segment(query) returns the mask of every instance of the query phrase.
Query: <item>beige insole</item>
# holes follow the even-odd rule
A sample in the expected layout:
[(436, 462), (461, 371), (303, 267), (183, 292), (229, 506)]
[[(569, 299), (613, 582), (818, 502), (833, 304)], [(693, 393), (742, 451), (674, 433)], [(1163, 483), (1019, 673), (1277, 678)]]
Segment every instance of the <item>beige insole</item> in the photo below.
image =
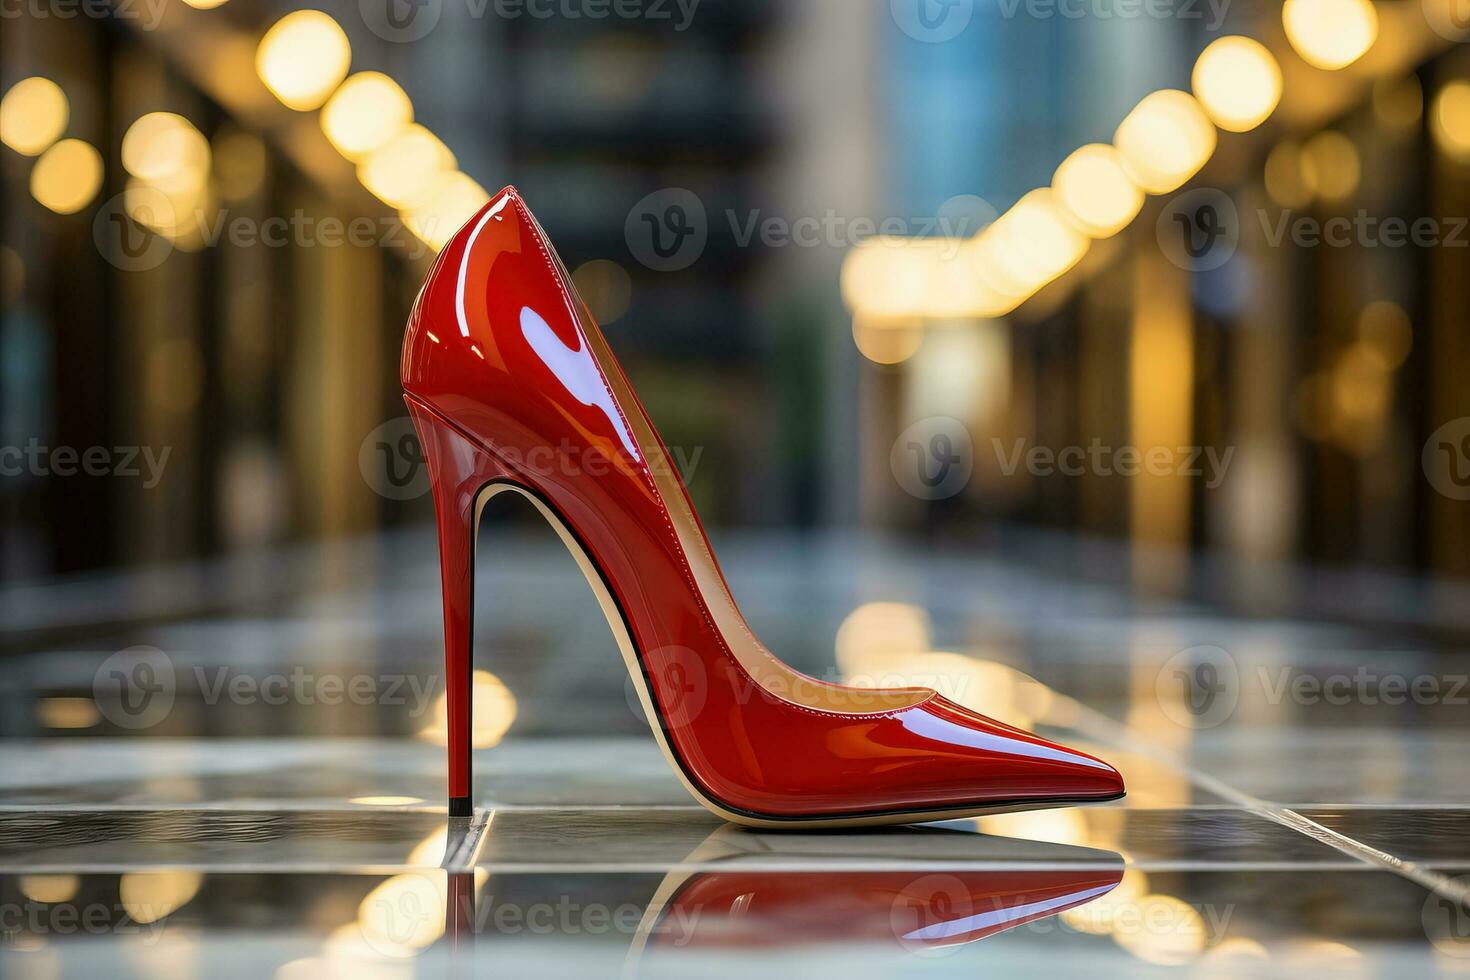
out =
[[(846, 714), (888, 712), (912, 706), (932, 696), (932, 691), (922, 688), (883, 689), (850, 687), (826, 683), (798, 672), (774, 656), (752, 633), (730, 594), (704, 534), (690, 508), (678, 476), (669, 465), (649, 465), (655, 487), (664, 504), (695, 583), (726, 645), (745, 671), (770, 694), (814, 710)], [(645, 462), (652, 459), (648, 448), (662, 445), (646, 419), (599, 331), (583, 323), (583, 332), (619, 406), (622, 411)]]

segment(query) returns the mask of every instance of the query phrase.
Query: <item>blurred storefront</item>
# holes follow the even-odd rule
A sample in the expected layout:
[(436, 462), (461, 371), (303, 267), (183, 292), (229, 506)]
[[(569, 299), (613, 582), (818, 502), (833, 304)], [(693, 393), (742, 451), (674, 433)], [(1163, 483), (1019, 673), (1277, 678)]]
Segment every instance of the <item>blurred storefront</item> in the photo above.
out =
[[(1253, 562), (1296, 560), (1448, 574), (1466, 572), (1463, 432), (1463, 251), (1470, 93), (1466, 61), (1451, 42), (1453, 4), (1372, 4), (1371, 34), (1309, 21), (1290, 39), (1275, 6), (1201, 8), (1198, 18), (1031, 18), (982, 7), (944, 44), (876, 4), (714, 4), (685, 19), (492, 16), (457, 3), (427, 5), (433, 24), (380, 21), (351, 3), (312, 12), (234, 0), (139, 7), (132, 15), (8, 19), (0, 48), (10, 145), (4, 152), (4, 444), (29, 453), (4, 486), (5, 575), (16, 577), (190, 556), (373, 529), (427, 516), (423, 499), (374, 491), (363, 457), (417, 465), (395, 440), (397, 340), (415, 289), (442, 238), (499, 183), (517, 182), (541, 213), (686, 469), (701, 509), (715, 524), (922, 529), (939, 541), (991, 541), (998, 528), (1041, 528), (1121, 541), (1152, 554), (1221, 554)], [(911, 444), (929, 448), (944, 417), (963, 423), (974, 478), (956, 495), (911, 489), (895, 471)], [(94, 464), (143, 474), (106, 480), (67, 477), (95, 447)], [(1207, 78), (1199, 55), (1226, 34), (1262, 42), (1220, 51)], [(1118, 150), (1170, 172), (1119, 177)], [(655, 235), (679, 241), (687, 219), (693, 252), (649, 252)], [(1428, 220), (1432, 245), (1393, 232)], [(1139, 583), (1172, 588), (1170, 572)]]

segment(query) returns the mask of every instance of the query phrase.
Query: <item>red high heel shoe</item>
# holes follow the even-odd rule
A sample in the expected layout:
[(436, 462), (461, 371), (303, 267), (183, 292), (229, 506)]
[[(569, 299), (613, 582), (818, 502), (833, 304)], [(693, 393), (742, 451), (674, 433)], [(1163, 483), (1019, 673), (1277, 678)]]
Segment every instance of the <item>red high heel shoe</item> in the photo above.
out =
[(677, 775), (700, 803), (728, 820), (753, 826), (786, 827), (915, 822), (989, 812), (1110, 800), (1124, 795), (1120, 774), (1101, 760), (972, 713), (928, 689), (861, 689), (823, 683), (785, 665), (757, 642), (737, 609), (668, 453), (547, 238), (514, 189), (506, 188), (465, 225), (439, 254), (409, 317), (400, 374), (431, 476), (439, 535), (445, 620), (451, 815), (470, 813), (470, 667), (474, 537), (484, 501), (507, 490), (528, 498), (560, 535), (598, 596), (656, 736)]

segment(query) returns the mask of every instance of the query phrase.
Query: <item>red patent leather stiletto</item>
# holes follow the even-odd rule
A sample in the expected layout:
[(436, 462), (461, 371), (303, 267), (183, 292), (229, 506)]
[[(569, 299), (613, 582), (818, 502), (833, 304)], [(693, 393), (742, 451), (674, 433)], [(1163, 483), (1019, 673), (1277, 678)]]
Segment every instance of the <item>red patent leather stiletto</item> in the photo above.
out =
[(530, 500), (560, 535), (598, 595), (657, 739), (677, 774), (699, 802), (732, 822), (771, 827), (912, 822), (988, 812), (1116, 799), (1125, 791), (1117, 770), (1093, 757), (975, 714), (927, 689), (864, 689), (828, 684), (788, 668), (755, 639), (736, 607), (670, 456), (547, 238), (515, 190), (507, 187), (466, 224), (439, 254), (409, 317), (400, 375), (430, 471), (439, 532), (446, 635), (451, 813), (470, 811), (470, 653), (475, 529), (483, 502), (499, 492), (514, 492)]

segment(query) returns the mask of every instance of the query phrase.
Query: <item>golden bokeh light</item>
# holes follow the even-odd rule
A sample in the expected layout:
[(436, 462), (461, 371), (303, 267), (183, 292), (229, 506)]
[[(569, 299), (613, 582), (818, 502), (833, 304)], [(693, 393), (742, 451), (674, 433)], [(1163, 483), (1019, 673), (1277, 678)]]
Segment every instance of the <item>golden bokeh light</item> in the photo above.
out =
[(928, 318), (969, 318), (998, 316), (1013, 308), (1018, 298), (998, 296), (975, 274), (980, 239), (938, 237), (924, 238), (873, 236), (864, 240), (845, 255), (841, 276), (841, 288), (845, 302), (858, 318), (870, 321), (898, 321)]
[(1314, 194), (1328, 200), (1341, 200), (1347, 198), (1357, 189), (1361, 174), (1360, 158), (1355, 144), (1345, 135), (1335, 130), (1326, 130), (1315, 135), (1303, 145), (1300, 162), (1302, 183)]
[(1268, 118), (1278, 105), (1282, 94), (1282, 78), (1279, 65), (1266, 47), (1253, 39), (1240, 36), (1226, 36), (1218, 39), (1205, 48), (1195, 64), (1191, 83), (1194, 94), (1218, 127), (1233, 132), (1246, 132), (1258, 126)]
[(1138, 900), (1151, 892), (1147, 873), (1128, 867), (1124, 872), (1118, 884), (1110, 891), (1092, 902), (1066, 910), (1060, 914), (1061, 921), (1068, 926), (1088, 935), (1111, 935), (1121, 922), (1129, 922)]
[(65, 139), (51, 145), (37, 161), (30, 175), (30, 189), (34, 198), (45, 207), (59, 214), (71, 214), (81, 210), (95, 198), (103, 183), (103, 162), (100, 153), (88, 143), (78, 139)]
[(437, 867), (441, 866), (448, 851), (449, 845), (447, 825), (440, 827), (412, 848), (405, 859), (404, 864), (415, 867)]
[(1048, 842), (1078, 846), (1088, 846), (1092, 842), (1086, 815), (1079, 809), (1049, 809), (988, 815), (976, 818), (976, 828), (983, 833), (1000, 837)]
[(332, 95), (323, 108), (320, 121), (325, 134), (337, 150), (350, 160), (357, 161), (381, 147), (405, 129), (413, 120), (413, 107), (403, 89), (387, 75), (374, 71), (365, 71), (349, 76)]
[(119, 887), (122, 905), (133, 922), (145, 925), (161, 920), (186, 904), (194, 898), (203, 882), (203, 874), (193, 871), (167, 871), (163, 872), (131, 873), (122, 875)]
[(1326, 425), (1328, 433), (1341, 449), (1360, 458), (1371, 455), (1381, 447), (1386, 433), (1387, 415), (1393, 396), (1391, 375), (1383, 365), (1380, 354), (1363, 341), (1357, 341), (1349, 346), (1339, 355), (1330, 375), (1330, 411)]
[(79, 729), (92, 727), (100, 723), (101, 715), (95, 701), (88, 697), (46, 697), (38, 700), (36, 704), (36, 715), (38, 723), (45, 727), (55, 729)]
[(135, 222), (172, 241), (176, 247), (186, 250), (195, 250), (203, 245), (205, 230), (209, 217), (210, 198), (207, 185), (195, 188), (183, 187), (177, 189), (153, 184), (136, 178), (130, 178), (125, 186), (123, 201), (124, 210)]
[(1127, 916), (1119, 916), (1111, 933), (1117, 944), (1145, 962), (1166, 966), (1180, 966), (1190, 962), (1204, 951), (1207, 941), (1205, 923), (1197, 909), (1174, 896), (1151, 894), (1138, 898)]
[[(313, 980), (364, 977), (370, 980), (409, 980), (414, 976), (407, 962), (419, 952), (412, 947), (396, 945), (380, 937), (368, 938), (356, 920), (333, 929), (322, 945), (322, 957), (303, 959), (286, 964), (276, 975), (277, 980)], [(287, 967), (293, 967), (290, 973), (283, 972)]]
[(865, 240), (848, 252), (844, 259), (840, 283), (843, 297), (847, 307), (860, 317), (876, 318), (912, 316), (923, 303), (928, 281), (927, 272), (910, 239), (876, 236)]
[(1022, 297), (1007, 296), (995, 292), (977, 272), (985, 233), (972, 239), (941, 238), (925, 239), (924, 257), (926, 265), (927, 284), (924, 302), (916, 312), (924, 317), (936, 319), (965, 319), (998, 317), (1012, 310)]
[(211, 10), (222, 6), (228, 0), (185, 0), (186, 4), (196, 9), (203, 10)]
[(848, 657), (849, 665), (855, 669), (844, 672), (845, 684), (866, 688), (921, 688), (932, 689), (966, 708), (1024, 730), (1032, 730), (1039, 716), (1049, 708), (1050, 691), (1028, 676), (1006, 664), (949, 651), (925, 651), (900, 654), (872, 651), (858, 658)]
[(1176, 90), (1159, 90), (1144, 98), (1125, 118), (1115, 134), (1114, 141), (1129, 176), (1148, 193), (1161, 194), (1175, 190), (1201, 169), (1215, 150), (1217, 139), (1215, 127), (1198, 101), (1187, 93)]
[(1418, 122), (1423, 112), (1423, 89), (1417, 77), (1411, 74), (1399, 79), (1381, 78), (1374, 83), (1372, 94), (1372, 102), (1376, 118), (1385, 125), (1400, 128), (1411, 126)]
[(360, 162), (357, 173), (360, 182), (372, 193), (391, 208), (411, 209), (425, 203), (437, 191), (440, 176), (454, 170), (457, 164), (454, 155), (434, 134), (419, 124), (412, 124)]
[(332, 976), (332, 961), (321, 957), (302, 957), (284, 963), (277, 967), (273, 975), (274, 980), (319, 980), (324, 976)]
[(1333, 399), (1340, 417), (1351, 423), (1376, 421), (1381, 418), (1387, 409), (1390, 395), (1389, 378), (1378, 353), (1366, 344), (1359, 342), (1351, 345), (1339, 356), (1333, 371)]
[(22, 893), (32, 901), (50, 904), (66, 902), (74, 898), (80, 887), (80, 880), (77, 875), (67, 874), (58, 875), (24, 875), (19, 880), (19, 886)]
[(1378, 300), (1368, 304), (1360, 313), (1357, 323), (1358, 338), (1374, 356), (1378, 358), (1383, 368), (1390, 371), (1398, 369), (1406, 360), (1413, 346), (1413, 331), (1409, 315), (1397, 304), (1388, 300)]
[(858, 674), (874, 657), (887, 658), (928, 651), (931, 645), (929, 616), (923, 608), (913, 604), (897, 602), (872, 602), (857, 606), (841, 623), (835, 636), (835, 652), (838, 665), (845, 675)]
[(251, 198), (264, 187), (268, 166), (268, 158), (264, 142), (255, 134), (239, 129), (225, 128), (216, 134), (213, 150), (213, 166), (221, 195), (228, 201), (237, 202)]
[[(484, 670), (474, 670), (471, 681), (471, 743), (474, 748), (487, 748), (498, 744), (513, 723), (518, 710), (517, 702), (513, 694), (496, 675)], [(430, 723), (419, 733), (422, 739), (441, 745), (448, 745), (448, 712), (446, 695), (441, 695), (436, 703)]]
[(1312, 190), (1306, 183), (1303, 176), (1301, 148), (1295, 141), (1285, 140), (1274, 147), (1267, 158), (1264, 169), (1264, 180), (1267, 193), (1276, 204), (1288, 208), (1304, 207), (1312, 201)]
[(928, 614), (920, 607), (906, 603), (874, 602), (857, 607), (839, 626), (835, 640), (836, 661), (845, 684), (866, 689), (925, 688), (935, 690), (967, 708), (1029, 731), (1039, 719), (1054, 720), (1061, 702), (1066, 699), (1016, 668), (998, 661), (958, 653), (932, 650)]
[(1228, 969), (1227, 964), (1239, 965), (1243, 968), (1258, 967), (1259, 963), (1269, 960), (1270, 957), (1266, 949), (1259, 941), (1243, 936), (1229, 937), (1210, 947), (1204, 959), (1210, 964), (1209, 974)]
[(429, 196), (423, 203), (403, 213), (405, 224), (420, 239), (437, 251), (491, 199), (487, 190), (462, 172), (456, 171), (439, 175)]
[(1454, 160), (1461, 162), (1470, 161), (1470, 82), (1463, 80), (1455, 80), (1443, 86), (1435, 95), (1432, 105), (1430, 122), (1436, 144), (1441, 151)]
[[(318, 964), (330, 976), (403, 976), (399, 971), (383, 968), (402, 964), (430, 946), (443, 935), (451, 903), (448, 874), (436, 868), (444, 861), (448, 839), (447, 828), (441, 828), (414, 848), (404, 863), (422, 870), (393, 875), (377, 884), (359, 903), (355, 920), (333, 930), (323, 948), (323, 961)], [(487, 869), (475, 869), (472, 880), (475, 893), (479, 893), (488, 879)]]
[(908, 360), (918, 351), (924, 336), (923, 324), (917, 320), (877, 320), (860, 316), (854, 316), (852, 328), (854, 343), (858, 350), (867, 360), (879, 365), (896, 365)]
[(1050, 188), (1041, 188), (1028, 193), (989, 227), (983, 235), (981, 256), (977, 262), (978, 270), (989, 286), (1001, 295), (1029, 296), (1069, 270), (1083, 257), (1089, 246), (1089, 239), (1072, 224), (1056, 201)]
[(64, 132), (69, 120), (69, 103), (62, 89), (51, 79), (40, 76), (33, 76), (21, 80), (11, 87), (0, 100), (0, 141), (22, 155), (35, 156), (53, 144)]
[(125, 188), (123, 203), (125, 212), (134, 222), (157, 233), (172, 236), (179, 228), (179, 216), (172, 199), (157, 188), (146, 182), (134, 178), (129, 180)]
[(140, 117), (129, 127), (122, 140), (121, 155), (124, 167), (130, 174), (174, 198), (192, 201), (200, 196), (208, 178), (211, 161), (211, 151), (208, 142), (195, 126), (182, 116), (167, 112), (153, 112)]
[(289, 108), (305, 111), (319, 107), (346, 76), (351, 60), (350, 44), (341, 27), (328, 14), (315, 10), (298, 10), (281, 18), (266, 32), (257, 49), (255, 62), (257, 74), (274, 95)]
[(430, 945), (444, 933), (448, 890), (445, 872), (425, 872), (401, 873), (386, 879), (368, 893), (359, 905), (356, 925), (371, 947), (387, 955), (411, 956)]
[(1379, 23), (1376, 9), (1370, 0), (1285, 0), (1282, 10), (1283, 25), (1291, 45), (1303, 59), (1313, 66), (1326, 70), (1338, 70), (1355, 62), (1370, 49), (1378, 35)]
[(1063, 161), (1054, 174), (1051, 186), (1056, 199), (1076, 226), (1091, 237), (1100, 239), (1112, 236), (1130, 223), (1142, 207), (1145, 193), (1128, 177), (1116, 148), (1106, 144), (1088, 144), (1076, 150)]
[(627, 313), (631, 302), (632, 282), (626, 269), (617, 262), (604, 259), (593, 259), (578, 267), (573, 274), (573, 279), (578, 291), (599, 323), (605, 324), (614, 322)]

